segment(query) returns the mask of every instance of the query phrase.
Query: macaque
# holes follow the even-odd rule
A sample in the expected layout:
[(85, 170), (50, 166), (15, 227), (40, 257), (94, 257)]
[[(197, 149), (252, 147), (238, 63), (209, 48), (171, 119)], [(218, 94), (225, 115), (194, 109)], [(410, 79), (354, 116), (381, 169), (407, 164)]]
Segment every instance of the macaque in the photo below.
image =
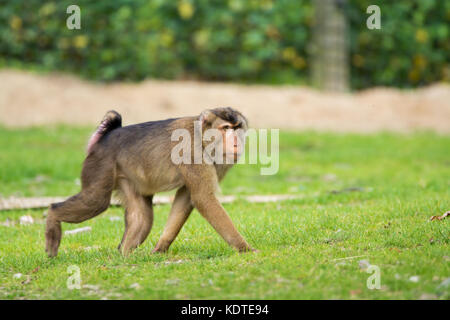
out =
[[(166, 252), (195, 207), (229, 245), (241, 252), (254, 251), (237, 230), (215, 195), (218, 185), (232, 165), (230, 158), (236, 161), (243, 149), (242, 136), (238, 132), (245, 132), (248, 127), (246, 118), (239, 112), (230, 107), (207, 110), (197, 116), (142, 123), (123, 127), (121, 117), (116, 111), (109, 111), (88, 143), (87, 154), (81, 173), (81, 191), (63, 202), (52, 204), (49, 209), (46, 224), (46, 251), (49, 257), (56, 257), (62, 235), (60, 222), (79, 223), (97, 216), (108, 208), (114, 190), (125, 208), (125, 230), (118, 249), (123, 255), (127, 255), (135, 248), (144, 242), (152, 228), (153, 220), (152, 198), (155, 193), (177, 189), (166, 226), (153, 252)], [(201, 135), (210, 129), (215, 129), (220, 139), (213, 139), (214, 152), (208, 161), (194, 161), (195, 155), (201, 154), (206, 150), (208, 143), (203, 140), (199, 142), (191, 139), (189, 146), (193, 153), (184, 159), (190, 160), (174, 164), (172, 150), (179, 143), (171, 138), (176, 129), (182, 129), (190, 133), (191, 137)], [(217, 161), (218, 149), (228, 161)]]

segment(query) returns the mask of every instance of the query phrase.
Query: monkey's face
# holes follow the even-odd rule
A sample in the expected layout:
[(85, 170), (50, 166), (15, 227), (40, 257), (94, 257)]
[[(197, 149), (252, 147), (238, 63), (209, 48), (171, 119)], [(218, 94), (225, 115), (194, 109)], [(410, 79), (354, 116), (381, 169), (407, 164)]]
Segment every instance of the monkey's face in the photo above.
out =
[(218, 127), (221, 133), (223, 146), (223, 154), (226, 159), (230, 160), (237, 161), (241, 154), (243, 153), (245, 144), (245, 131), (238, 125), (234, 125), (228, 122), (225, 122)]
[(236, 162), (244, 151), (245, 147), (245, 134), (248, 128), (247, 121), (245, 117), (239, 112), (231, 108), (218, 108), (206, 111), (202, 114), (201, 118), (208, 129), (214, 129), (218, 131), (218, 137), (220, 141), (216, 141), (214, 142), (220, 146), (216, 149), (222, 150), (222, 155), (226, 163), (230, 163)]

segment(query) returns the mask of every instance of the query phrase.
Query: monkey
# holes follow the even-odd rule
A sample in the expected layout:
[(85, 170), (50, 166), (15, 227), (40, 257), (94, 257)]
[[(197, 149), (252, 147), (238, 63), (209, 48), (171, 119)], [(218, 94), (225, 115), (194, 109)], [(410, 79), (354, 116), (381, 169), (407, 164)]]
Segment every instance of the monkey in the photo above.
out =
[[(121, 254), (126, 256), (145, 241), (152, 228), (153, 222), (153, 197), (155, 193), (177, 189), (165, 227), (152, 253), (162, 253), (167, 251), (195, 207), (228, 244), (240, 252), (255, 251), (240, 234), (216, 196), (217, 186), (234, 163), (217, 161), (222, 156), (228, 159), (236, 160), (242, 152), (242, 133), (248, 129), (248, 120), (241, 112), (229, 107), (204, 110), (201, 115), (146, 122), (122, 127), (122, 116), (115, 111), (108, 111), (89, 141), (87, 147), (87, 154), (81, 170), (81, 191), (63, 202), (51, 204), (48, 210), (45, 235), (46, 240), (45, 249), (48, 256), (53, 258), (57, 255), (62, 235), (61, 223), (80, 223), (101, 214), (109, 207), (113, 192), (117, 193), (118, 198), (125, 209), (125, 230), (118, 248)], [(214, 160), (195, 162), (194, 155), (187, 156), (188, 161), (174, 163), (172, 150), (176, 145), (173, 135), (178, 128), (193, 136), (204, 133), (210, 129), (215, 129), (218, 134), (214, 139)], [(196, 144), (195, 140), (188, 143), (194, 150), (204, 151), (207, 145), (205, 141)]]

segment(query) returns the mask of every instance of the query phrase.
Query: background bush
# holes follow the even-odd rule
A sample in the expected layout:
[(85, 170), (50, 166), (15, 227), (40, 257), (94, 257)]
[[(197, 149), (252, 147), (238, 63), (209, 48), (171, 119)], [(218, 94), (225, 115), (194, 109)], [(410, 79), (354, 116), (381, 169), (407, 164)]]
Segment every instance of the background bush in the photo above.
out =
[[(159, 0), (116, 0), (112, 1), (66, 0), (50, 1), (34, 0), (0, 1), (0, 65), (18, 67), (70, 71), (91, 79), (107, 81), (116, 80), (139, 80), (149, 77), (175, 79), (193, 79), (277, 83), (308, 83), (311, 59), (308, 55), (312, 32), (314, 14), (311, 0), (181, 0), (177, 1)], [(449, 32), (450, 2), (435, 0), (398, 0), (394, 1), (350, 0), (345, 8), (350, 23), (351, 69), (352, 88), (362, 88), (376, 85), (417, 86), (450, 78), (448, 65), (450, 49)], [(366, 7), (371, 4), (378, 4), (381, 8), (382, 30), (368, 30), (366, 26)], [(75, 3), (81, 7), (81, 30), (67, 30), (66, 25), (66, 7)]]

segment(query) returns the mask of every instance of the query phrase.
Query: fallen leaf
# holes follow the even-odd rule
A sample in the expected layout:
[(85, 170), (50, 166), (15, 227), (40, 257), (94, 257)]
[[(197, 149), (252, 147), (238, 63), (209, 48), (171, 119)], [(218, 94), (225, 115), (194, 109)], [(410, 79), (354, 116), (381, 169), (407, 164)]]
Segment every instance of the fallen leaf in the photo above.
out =
[(361, 260), (360, 259), (359, 264), (360, 269), (364, 270), (370, 267), (370, 264), (368, 260)]
[(101, 288), (97, 285), (86, 284), (82, 286), (82, 288), (95, 291), (97, 291)]
[(89, 251), (95, 249), (95, 250), (99, 249), (99, 246), (97, 245), (93, 245), (95, 246), (89, 246), (84, 248), (85, 251)]
[(444, 289), (448, 289), (446, 288), (450, 287), (450, 277), (448, 278), (447, 278), (436, 288), (439, 290)]
[(6, 227), (9, 227), (14, 225), (14, 222), (8, 218), (7, 217), (6, 221), (5, 221), (0, 224)]
[(337, 194), (351, 192), (363, 192), (364, 190), (363, 188), (359, 187), (348, 187), (350, 188), (346, 188), (339, 190), (332, 190), (328, 193), (334, 194)]
[(166, 285), (176, 285), (181, 281), (178, 279), (170, 279), (166, 280)]
[(359, 295), (362, 291), (361, 289), (357, 289), (355, 290), (351, 290), (350, 293), (351, 296), (355, 296)]
[(179, 264), (184, 262), (184, 260), (180, 259), (181, 260), (166, 261), (164, 263), (165, 265), (174, 264)]
[(134, 283), (130, 285), (131, 290), (132, 289), (136, 289), (137, 290), (141, 288), (140, 284), (138, 283)]
[(419, 300), (435, 300), (439, 298), (434, 294), (425, 293), (423, 294), (419, 297)]
[(22, 281), (21, 284), (25, 284), (23, 285), (30, 283), (31, 281), (31, 276), (27, 275), (25, 280)]
[(432, 216), (430, 219), (430, 221), (436, 220), (440, 220), (439, 221), (444, 219), (448, 216), (450, 215), (450, 211), (445, 212), (442, 216)]
[(79, 228), (71, 230), (68, 230), (64, 232), (65, 235), (69, 235), (85, 232), (89, 232), (93, 229), (92, 228), (88, 226), (88, 227)]
[(20, 217), (20, 224), (23, 225), (27, 225), (32, 224), (34, 223), (34, 219), (29, 215), (25, 215)]

